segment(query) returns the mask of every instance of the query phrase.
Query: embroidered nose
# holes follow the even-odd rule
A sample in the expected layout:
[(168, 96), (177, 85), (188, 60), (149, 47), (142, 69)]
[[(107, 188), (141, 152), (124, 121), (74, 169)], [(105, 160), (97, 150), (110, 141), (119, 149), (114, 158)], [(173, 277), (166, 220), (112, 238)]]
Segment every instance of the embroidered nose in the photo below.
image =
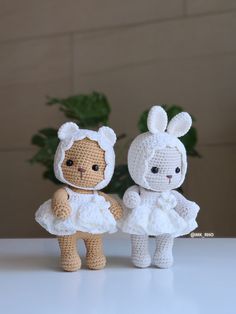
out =
[(173, 178), (172, 177), (172, 175), (167, 175), (166, 177), (169, 179)]
[(85, 169), (79, 166), (78, 168), (78, 172), (79, 171), (82, 173), (86, 171)]
[(78, 169), (78, 170), (80, 173), (80, 179), (82, 179), (83, 175), (83, 174), (86, 170), (83, 168), (79, 166)]

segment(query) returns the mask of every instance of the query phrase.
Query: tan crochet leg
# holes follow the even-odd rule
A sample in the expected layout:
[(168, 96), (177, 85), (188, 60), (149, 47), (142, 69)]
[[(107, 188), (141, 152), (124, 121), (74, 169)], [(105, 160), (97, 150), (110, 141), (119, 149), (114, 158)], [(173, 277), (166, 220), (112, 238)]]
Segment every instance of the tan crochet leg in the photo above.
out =
[(84, 240), (87, 251), (86, 257), (87, 261), (87, 265), (89, 269), (98, 270), (104, 268), (106, 264), (106, 258), (103, 253), (103, 249), (102, 240), (101, 236), (97, 235), (90, 235), (86, 237), (85, 236)]
[(80, 269), (81, 265), (81, 260), (78, 254), (77, 249), (77, 238), (76, 234), (71, 236), (64, 236), (58, 237), (58, 240), (61, 252), (61, 264), (62, 268), (66, 271), (70, 271), (71, 272)]

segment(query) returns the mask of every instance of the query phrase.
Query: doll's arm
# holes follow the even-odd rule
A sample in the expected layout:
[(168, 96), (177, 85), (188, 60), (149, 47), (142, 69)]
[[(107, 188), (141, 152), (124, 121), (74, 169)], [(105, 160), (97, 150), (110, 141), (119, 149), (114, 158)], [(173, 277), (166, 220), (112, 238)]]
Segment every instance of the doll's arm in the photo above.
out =
[(61, 188), (55, 192), (52, 198), (52, 208), (53, 212), (56, 217), (61, 219), (65, 219), (70, 215), (71, 211), (71, 209), (68, 200), (68, 194), (64, 188)]
[(196, 219), (198, 213), (200, 208), (195, 202), (190, 201), (186, 199), (183, 195), (176, 191), (172, 191), (175, 196), (177, 200), (177, 204), (175, 209), (178, 214), (187, 221), (192, 219)]
[(138, 206), (141, 202), (141, 198), (139, 194), (139, 187), (136, 185), (134, 185), (127, 189), (123, 197), (123, 201), (125, 206), (128, 208), (132, 209)]
[(118, 220), (122, 218), (123, 214), (123, 209), (121, 205), (120, 205), (118, 201), (117, 201), (112, 197), (111, 196), (106, 194), (102, 192), (99, 192), (99, 194), (105, 198), (111, 205), (109, 209), (112, 214), (116, 220)]

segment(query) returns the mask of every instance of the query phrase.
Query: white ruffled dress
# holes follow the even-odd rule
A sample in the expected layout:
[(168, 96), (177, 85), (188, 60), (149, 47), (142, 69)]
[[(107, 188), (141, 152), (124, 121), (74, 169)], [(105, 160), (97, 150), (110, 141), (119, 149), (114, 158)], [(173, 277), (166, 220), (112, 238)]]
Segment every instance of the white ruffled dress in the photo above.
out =
[(176, 237), (187, 234), (196, 228), (197, 224), (195, 218), (188, 221), (181, 217), (177, 212), (175, 208), (177, 204), (177, 200), (175, 196), (171, 191), (161, 192), (155, 192), (141, 188), (140, 189), (141, 204), (133, 209), (128, 209), (126, 208), (124, 216), (120, 226), (122, 231), (130, 234), (145, 235), (143, 234), (152, 235), (158, 235), (167, 233), (173, 235), (171, 236)]
[(65, 219), (60, 219), (55, 216), (52, 211), (51, 203), (51, 199), (42, 204), (37, 211), (35, 217), (36, 221), (44, 228), (50, 233), (59, 236), (70, 235), (74, 234), (78, 231), (86, 232), (94, 234), (113, 233), (117, 231), (116, 222), (114, 218), (109, 209), (110, 203), (106, 201), (104, 197), (98, 194), (98, 192), (94, 191), (94, 194), (81, 194), (77, 193), (66, 187), (66, 190), (69, 196), (69, 202), (71, 209), (71, 213), (69, 217)]

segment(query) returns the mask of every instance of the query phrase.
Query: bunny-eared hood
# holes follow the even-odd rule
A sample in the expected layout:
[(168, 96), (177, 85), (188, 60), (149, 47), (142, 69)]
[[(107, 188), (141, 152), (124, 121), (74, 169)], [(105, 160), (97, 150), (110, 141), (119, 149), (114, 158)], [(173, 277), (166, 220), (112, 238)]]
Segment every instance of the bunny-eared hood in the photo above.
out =
[(164, 109), (160, 106), (153, 106), (150, 110), (148, 115), (147, 124), (149, 132), (138, 135), (132, 142), (128, 152), (128, 168), (131, 176), (135, 183), (147, 189), (151, 189), (145, 177), (148, 170), (148, 165), (149, 161), (157, 150), (161, 150), (167, 147), (176, 148), (180, 152), (182, 161), (182, 177), (179, 186), (181, 186), (185, 178), (187, 167), (187, 159), (185, 147), (178, 138), (187, 133), (191, 126), (192, 120), (188, 113), (184, 112), (178, 114), (168, 123), (167, 115)]
[[(95, 131), (84, 129), (80, 129), (77, 124), (71, 122), (67, 122), (60, 127), (58, 131), (58, 137), (60, 140), (54, 159), (54, 172), (57, 179), (62, 182), (71, 186), (82, 189), (91, 190), (98, 190), (102, 189), (109, 184), (114, 172), (115, 162), (115, 155), (113, 147), (116, 141), (116, 136), (114, 132), (111, 128), (105, 126), (100, 128), (97, 132)], [(63, 172), (61, 167), (65, 156), (65, 151), (69, 150), (72, 146), (74, 142), (85, 138), (89, 138), (91, 140), (96, 141), (101, 148), (105, 151), (105, 159), (106, 165), (104, 173), (104, 179), (95, 186), (91, 188), (87, 188), (74, 185), (67, 181), (64, 177)]]

